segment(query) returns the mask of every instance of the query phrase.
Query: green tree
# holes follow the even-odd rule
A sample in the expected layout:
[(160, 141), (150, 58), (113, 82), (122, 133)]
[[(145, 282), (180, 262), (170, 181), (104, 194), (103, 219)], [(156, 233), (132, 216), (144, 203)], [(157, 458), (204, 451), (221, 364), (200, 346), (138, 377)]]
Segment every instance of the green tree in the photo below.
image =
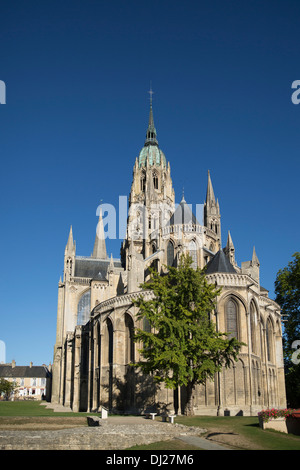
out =
[(300, 253), (296, 252), (293, 256), (292, 259), (284, 269), (278, 271), (275, 283), (276, 302), (281, 306), (283, 318), (285, 319), (283, 331), (283, 340), (284, 356), (286, 379), (286, 385), (287, 399), (289, 406), (296, 407), (300, 407), (300, 349), (296, 349), (300, 347)]
[(192, 261), (189, 256), (183, 256), (178, 268), (170, 267), (167, 275), (162, 276), (153, 271), (150, 281), (142, 285), (143, 290), (152, 291), (154, 296), (149, 300), (145, 300), (142, 295), (135, 303), (139, 309), (138, 318), (147, 322), (150, 328), (142, 329), (136, 329), (135, 340), (144, 345), (140, 350), (143, 359), (135, 365), (147, 374), (151, 373), (156, 382), (165, 384), (166, 388), (175, 389), (182, 386), (186, 386), (187, 398), (184, 414), (193, 415), (193, 390), (196, 384), (203, 384), (209, 379), (214, 378), (215, 373), (221, 370), (223, 366), (229, 367), (232, 359), (236, 361), (242, 344), (235, 338), (228, 339), (227, 334), (216, 331), (215, 323), (210, 319), (210, 315), (215, 307), (216, 299), (220, 292), (214, 285), (208, 284), (204, 272), (199, 269), (194, 270), (191, 266)]
[(3, 378), (0, 378), (0, 395), (3, 395), (6, 400), (10, 400), (9, 399), (12, 393), (16, 388), (16, 386), (14, 382), (11, 382)]

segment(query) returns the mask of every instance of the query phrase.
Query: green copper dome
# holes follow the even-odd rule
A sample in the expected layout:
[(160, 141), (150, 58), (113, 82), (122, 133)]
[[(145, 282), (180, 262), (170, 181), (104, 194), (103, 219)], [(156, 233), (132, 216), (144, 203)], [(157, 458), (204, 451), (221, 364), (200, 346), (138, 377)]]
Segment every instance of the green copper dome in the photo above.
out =
[(160, 165), (162, 164), (165, 168), (166, 166), (166, 158), (164, 154), (159, 148), (157, 145), (153, 145), (149, 144), (151, 145), (145, 145), (140, 152), (138, 161), (140, 167), (146, 165), (147, 157), (150, 166), (155, 165)]

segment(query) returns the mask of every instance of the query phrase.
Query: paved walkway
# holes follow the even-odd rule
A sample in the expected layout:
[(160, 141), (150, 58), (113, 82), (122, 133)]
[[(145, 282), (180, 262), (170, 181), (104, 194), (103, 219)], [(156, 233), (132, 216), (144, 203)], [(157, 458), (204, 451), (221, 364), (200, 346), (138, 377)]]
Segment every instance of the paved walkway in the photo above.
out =
[(233, 450), (231, 449), (212, 442), (207, 439), (199, 437), (200, 436), (179, 436), (178, 439), (179, 439), (200, 449), (205, 450), (215, 450), (213, 451), (220, 450)]

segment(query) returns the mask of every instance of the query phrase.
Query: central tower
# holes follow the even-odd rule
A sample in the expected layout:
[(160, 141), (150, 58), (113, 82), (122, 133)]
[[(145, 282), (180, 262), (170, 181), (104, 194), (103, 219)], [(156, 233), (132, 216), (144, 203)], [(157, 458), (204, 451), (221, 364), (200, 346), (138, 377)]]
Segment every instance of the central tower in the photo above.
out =
[[(154, 123), (152, 100), (152, 95), (150, 101), (150, 105), (149, 120), (144, 145), (135, 161), (133, 172), (133, 179), (129, 199), (129, 207), (126, 238), (123, 243), (121, 251), (123, 266), (130, 271), (133, 269), (132, 263), (133, 257), (141, 262), (155, 253), (160, 245), (160, 232), (159, 228), (165, 225), (170, 218), (174, 211), (175, 203), (175, 195), (172, 183), (170, 171), (170, 165), (167, 161), (164, 153), (159, 147), (156, 129)], [(136, 283), (131, 284), (129, 279), (128, 284), (129, 291), (137, 287)], [(139, 271), (137, 266), (133, 267)]]

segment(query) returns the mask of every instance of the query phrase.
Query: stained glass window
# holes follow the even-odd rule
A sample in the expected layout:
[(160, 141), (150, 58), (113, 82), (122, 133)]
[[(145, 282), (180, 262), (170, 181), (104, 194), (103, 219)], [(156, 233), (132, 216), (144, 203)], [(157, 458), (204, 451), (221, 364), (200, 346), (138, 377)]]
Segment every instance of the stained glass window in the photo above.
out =
[(90, 291), (88, 291), (82, 295), (79, 301), (77, 311), (77, 325), (83, 325), (87, 323), (89, 319), (90, 313)]
[(170, 240), (167, 247), (167, 265), (169, 266), (173, 266), (174, 260), (174, 247), (172, 242)]
[(196, 244), (194, 240), (191, 240), (189, 244), (189, 254), (192, 259), (192, 263), (191, 267), (195, 269), (197, 268), (197, 249)]
[(229, 338), (235, 337), (237, 338), (238, 337), (237, 318), (237, 307), (236, 302), (230, 299), (227, 303), (226, 310), (226, 325), (227, 333), (229, 333)]
[(266, 333), (267, 351), (267, 355), (268, 361), (272, 361), (272, 342), (273, 330), (271, 322), (269, 318), (267, 322)]

